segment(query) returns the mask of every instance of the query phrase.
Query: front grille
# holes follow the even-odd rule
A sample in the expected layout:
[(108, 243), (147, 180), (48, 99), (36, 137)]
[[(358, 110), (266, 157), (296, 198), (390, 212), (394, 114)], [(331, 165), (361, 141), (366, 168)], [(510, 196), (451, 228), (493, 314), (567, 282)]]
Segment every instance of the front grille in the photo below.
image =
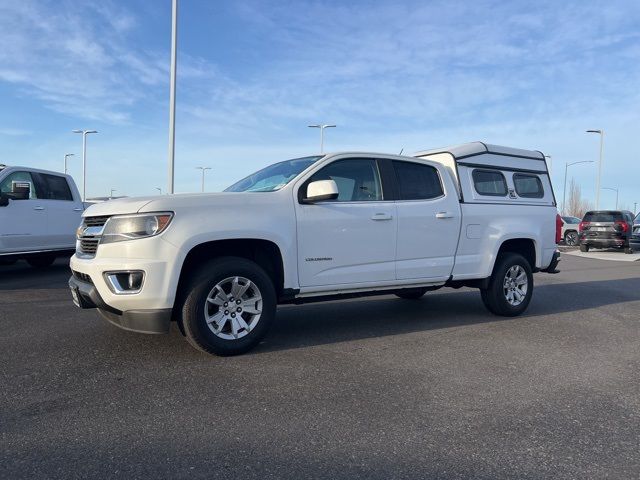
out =
[(92, 280), (90, 276), (86, 274), (72, 270), (72, 274), (74, 278), (81, 281), (86, 283), (93, 284)]
[(95, 257), (101, 237), (102, 229), (110, 216), (96, 216), (94, 217), (87, 217), (83, 219), (83, 223), (79, 231), (81, 232), (77, 240), (77, 253), (81, 256), (87, 258)]
[(88, 217), (84, 218), (83, 225), (83, 227), (87, 227), (104, 226), (106, 222), (109, 218), (109, 216), (98, 216), (94, 217)]
[(80, 241), (79, 250), (81, 254), (95, 256), (98, 246), (100, 239), (95, 237), (93, 238), (81, 238)]

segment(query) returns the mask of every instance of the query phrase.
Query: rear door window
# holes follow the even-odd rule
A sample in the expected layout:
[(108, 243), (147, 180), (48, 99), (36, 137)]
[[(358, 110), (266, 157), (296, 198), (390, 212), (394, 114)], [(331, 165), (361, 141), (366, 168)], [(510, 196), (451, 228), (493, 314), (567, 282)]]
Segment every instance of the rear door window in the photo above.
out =
[(53, 200), (73, 201), (73, 197), (66, 178), (61, 176), (40, 173), (39, 175), (41, 183), (41, 187), (42, 191), (41, 198)]
[(513, 176), (513, 180), (516, 192), (520, 197), (527, 198), (540, 198), (544, 197), (544, 192), (542, 183), (539, 177), (535, 175), (516, 173)]
[(393, 161), (398, 187), (398, 192), (399, 200), (410, 200), (433, 199), (445, 195), (437, 169), (432, 166), (412, 162), (398, 161)]
[(475, 189), (479, 195), (496, 196), (506, 196), (508, 192), (507, 185), (504, 175), (500, 171), (486, 170), (481, 170), (475, 169), (472, 174)]

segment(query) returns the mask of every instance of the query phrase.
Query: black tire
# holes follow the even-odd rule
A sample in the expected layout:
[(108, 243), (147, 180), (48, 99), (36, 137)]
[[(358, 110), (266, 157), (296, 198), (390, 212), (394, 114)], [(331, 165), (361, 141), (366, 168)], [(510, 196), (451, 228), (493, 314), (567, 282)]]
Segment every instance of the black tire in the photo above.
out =
[(589, 250), (589, 246), (584, 244), (581, 244), (580, 247), (580, 251), (583, 252), (588, 252)]
[(402, 299), (411, 300), (417, 300), (423, 297), (426, 293), (428, 291), (427, 288), (416, 288), (412, 289), (409, 289), (401, 291), (395, 293), (396, 296)]
[(17, 259), (12, 259), (6, 260), (0, 259), (0, 266), (9, 266), (15, 264), (17, 261)]
[[(481, 297), (484, 304), (489, 311), (497, 315), (510, 317), (522, 314), (528, 306), (532, 297), (533, 291), (533, 276), (531, 267), (528, 261), (521, 255), (514, 253), (504, 253), (499, 256), (490, 279), (488, 288), (481, 290)], [(524, 297), (518, 305), (512, 305), (507, 299), (504, 286), (506, 276), (510, 269), (516, 266), (520, 267), (526, 275), (527, 287)]]
[(627, 254), (633, 254), (634, 252), (634, 250), (630, 247), (628, 246), (624, 248), (624, 253)]
[[(275, 317), (277, 301), (275, 290), (272, 280), (259, 265), (247, 259), (238, 257), (222, 257), (204, 265), (195, 272), (191, 281), (186, 287), (186, 297), (182, 307), (182, 325), (186, 338), (192, 346), (206, 353), (224, 356), (236, 355), (244, 353), (255, 347), (266, 334)], [(207, 323), (204, 310), (209, 294), (218, 283), (231, 277), (243, 277), (250, 281), (257, 289), (262, 298), (262, 308), (257, 322), (249, 333), (243, 332), (244, 336), (236, 339), (227, 339), (221, 338), (214, 333)], [(231, 322), (227, 321), (223, 326), (231, 328)]]
[(566, 230), (564, 237), (564, 241), (565, 245), (570, 246), (577, 246), (579, 243), (579, 238), (578, 233), (574, 230), (568, 230), (567, 232)]
[(52, 265), (57, 257), (50, 255), (43, 255), (41, 256), (36, 256), (30, 257), (26, 259), (27, 262), (31, 267), (39, 269), (46, 268)]

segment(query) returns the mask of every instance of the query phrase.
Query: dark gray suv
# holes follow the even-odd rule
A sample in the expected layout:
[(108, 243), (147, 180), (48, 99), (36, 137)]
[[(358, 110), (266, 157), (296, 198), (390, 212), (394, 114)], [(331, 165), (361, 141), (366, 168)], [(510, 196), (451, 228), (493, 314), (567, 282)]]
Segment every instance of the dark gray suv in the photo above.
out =
[(591, 247), (598, 248), (617, 248), (624, 249), (624, 253), (633, 253), (631, 242), (633, 223), (633, 214), (628, 211), (590, 211), (586, 213), (582, 221), (579, 225), (579, 234), (580, 250), (587, 253)]
[(631, 248), (635, 251), (640, 251), (640, 213), (638, 213), (634, 220), (632, 233), (632, 237), (630, 243)]

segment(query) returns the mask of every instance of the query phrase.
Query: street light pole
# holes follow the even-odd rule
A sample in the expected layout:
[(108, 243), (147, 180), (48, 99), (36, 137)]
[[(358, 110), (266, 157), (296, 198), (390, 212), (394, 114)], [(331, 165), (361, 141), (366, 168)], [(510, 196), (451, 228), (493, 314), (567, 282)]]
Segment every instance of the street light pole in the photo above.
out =
[(200, 169), (202, 171), (202, 175), (201, 192), (204, 193), (205, 179), (205, 171), (207, 170), (211, 170), (211, 167), (196, 167), (196, 169)]
[(64, 173), (66, 176), (67, 172), (67, 158), (71, 156), (74, 156), (74, 154), (70, 153), (66, 153), (64, 157)]
[(592, 161), (577, 161), (579, 162), (567, 163), (565, 165), (564, 186), (563, 190), (563, 194), (562, 213), (566, 214), (566, 191), (567, 177), (567, 173), (568, 167), (574, 165), (584, 163), (595, 163)]
[(323, 153), (324, 137), (324, 129), (327, 128), (335, 128), (336, 126), (337, 125), (320, 124), (316, 124), (314, 125), (310, 125), (307, 127), (312, 128), (319, 128), (320, 130), (320, 153)]
[(615, 207), (616, 211), (618, 209), (618, 205), (619, 191), (617, 188), (606, 187), (602, 187), (602, 189), (604, 189), (614, 191), (616, 192), (616, 202)]
[(174, 194), (174, 165), (175, 143), (175, 115), (176, 93), (177, 50), (177, 19), (178, 11), (177, 0), (172, 0), (172, 23), (171, 46), (170, 84), (170, 94), (169, 113), (170, 117), (169, 124), (169, 150), (168, 155), (169, 159), (168, 174), (168, 194)]
[(604, 130), (600, 129), (592, 129), (585, 131), (588, 133), (596, 133), (600, 135), (600, 152), (599, 159), (598, 172), (596, 186), (596, 209), (599, 209), (600, 197), (600, 191), (602, 165), (603, 155)]
[(98, 133), (98, 131), (94, 130), (73, 130), (72, 133), (81, 133), (83, 137), (83, 164), (82, 168), (83, 174), (83, 184), (82, 199), (84, 203), (86, 200), (86, 138), (87, 134)]
[(111, 188), (110, 191), (110, 199), (114, 198), (113, 197), (113, 193), (118, 190), (115, 190), (117, 189)]

